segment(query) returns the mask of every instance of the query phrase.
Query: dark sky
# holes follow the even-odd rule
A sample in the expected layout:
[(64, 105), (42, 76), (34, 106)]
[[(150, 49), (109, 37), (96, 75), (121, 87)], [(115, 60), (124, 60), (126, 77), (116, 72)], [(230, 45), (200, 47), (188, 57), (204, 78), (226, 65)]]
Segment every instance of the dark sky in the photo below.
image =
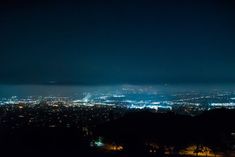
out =
[(102, 0), (92, 1), (88, 0), (80, 1), (45, 1), (41, 0), (27, 1), (0, 1), (0, 84), (42, 84), (46, 83), (69, 84), (147, 84), (170, 83), (194, 83), (235, 82), (235, 0), (222, 0), (176, 0), (172, 1), (166, 0), (141, 0)]

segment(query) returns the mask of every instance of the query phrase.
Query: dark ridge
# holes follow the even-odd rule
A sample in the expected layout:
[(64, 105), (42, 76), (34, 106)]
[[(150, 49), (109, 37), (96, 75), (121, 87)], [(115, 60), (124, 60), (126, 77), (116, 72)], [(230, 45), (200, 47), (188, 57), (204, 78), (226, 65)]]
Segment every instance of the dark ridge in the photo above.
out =
[[(235, 110), (221, 109), (217, 109), (215, 110), (207, 111), (197, 116), (178, 115), (172, 112), (164, 113), (155, 113), (148, 111), (133, 112), (129, 113), (123, 117), (106, 123), (101, 124), (93, 128), (93, 136), (84, 136), (82, 130), (77, 128), (56, 128), (38, 127), (28, 128), (8, 129), (0, 128), (0, 150), (2, 154), (7, 154), (4, 156), (86, 156), (147, 156), (150, 154), (146, 153), (146, 143), (156, 143), (162, 147), (169, 146), (174, 146), (174, 151), (177, 152), (181, 149), (193, 144), (198, 145), (205, 145), (212, 149), (213, 151), (226, 152), (233, 149), (234, 142), (231, 137), (231, 133), (235, 132), (235, 126), (232, 122), (235, 117)], [(124, 151), (120, 153), (107, 153), (90, 147), (90, 142), (98, 137), (104, 138), (104, 142), (111, 143), (117, 143), (123, 145)], [(164, 153), (159, 155), (157, 156), (164, 156)], [(178, 156), (176, 154), (170, 156)]]

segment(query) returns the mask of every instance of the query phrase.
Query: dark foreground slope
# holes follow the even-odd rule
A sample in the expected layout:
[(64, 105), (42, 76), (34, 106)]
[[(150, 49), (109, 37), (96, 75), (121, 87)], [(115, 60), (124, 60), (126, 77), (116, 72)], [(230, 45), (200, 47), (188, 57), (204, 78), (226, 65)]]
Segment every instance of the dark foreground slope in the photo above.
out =
[(235, 125), (234, 121), (235, 117), (235, 110), (219, 109), (205, 112), (202, 114), (195, 117), (188, 116), (182, 115), (177, 115), (173, 113), (161, 113), (139, 112), (130, 114), (118, 120), (101, 125), (95, 131), (100, 135), (105, 137), (111, 141), (122, 144), (128, 152), (140, 155), (141, 154), (145, 155), (148, 150), (147, 145), (157, 145), (158, 148), (163, 148), (161, 153), (164, 155), (164, 150), (166, 154), (166, 147), (174, 149), (170, 153), (171, 155), (178, 154), (180, 150), (188, 146), (193, 145), (200, 147), (200, 146), (204, 146), (209, 147), (216, 155), (216, 152), (220, 152), (226, 155), (231, 156), (231, 152), (234, 150), (235, 142), (234, 134), (235, 130)]
[[(107, 123), (101, 124), (93, 128), (92, 133), (88, 136), (84, 136), (84, 132), (80, 129), (74, 128), (50, 128), (44, 127), (32, 128), (28, 127), (15, 129), (0, 129), (0, 156), (82, 156), (179, 156), (182, 149), (190, 145), (202, 146), (207, 146), (212, 149), (213, 152), (219, 152), (231, 157), (234, 147), (234, 138), (235, 126), (233, 121), (235, 118), (235, 110), (218, 109), (220, 110), (216, 110), (208, 111), (198, 116), (194, 117), (181, 115), (177, 115), (173, 113), (136, 112), (130, 113), (119, 119), (111, 121)], [(123, 146), (123, 150), (118, 152), (114, 150), (110, 151), (100, 148), (90, 146), (91, 142), (99, 137), (102, 137), (104, 143)], [(151, 145), (157, 146), (157, 152), (154, 154), (149, 153)], [(172, 148), (170, 153), (166, 148)]]

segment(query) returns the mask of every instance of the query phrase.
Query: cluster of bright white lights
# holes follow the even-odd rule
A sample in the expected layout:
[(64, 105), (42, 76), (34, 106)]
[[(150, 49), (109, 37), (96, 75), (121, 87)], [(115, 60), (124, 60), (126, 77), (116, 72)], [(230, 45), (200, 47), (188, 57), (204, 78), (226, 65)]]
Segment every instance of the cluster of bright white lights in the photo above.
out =
[(231, 102), (229, 103), (211, 103), (211, 106), (219, 106), (220, 107), (221, 106), (226, 107), (230, 107), (235, 106), (235, 103)]
[(150, 109), (159, 110), (157, 109), (162, 108), (172, 110), (172, 107), (170, 106), (156, 105), (135, 105), (133, 104), (131, 105), (127, 108), (134, 109)]

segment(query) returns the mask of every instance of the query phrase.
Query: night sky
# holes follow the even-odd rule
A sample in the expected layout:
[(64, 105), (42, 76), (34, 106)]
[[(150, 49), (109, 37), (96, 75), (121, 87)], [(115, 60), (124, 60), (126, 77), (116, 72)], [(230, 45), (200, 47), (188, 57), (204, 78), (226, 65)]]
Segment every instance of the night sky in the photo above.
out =
[(102, 0), (92, 1), (88, 0), (80, 1), (45, 1), (41, 0), (27, 1), (12, 1), (0, 2), (0, 84), (93, 84), (144, 84), (179, 83), (220, 83), (235, 82), (235, 0), (221, 0), (176, 0), (172, 1), (166, 0), (159, 1), (155, 0)]

